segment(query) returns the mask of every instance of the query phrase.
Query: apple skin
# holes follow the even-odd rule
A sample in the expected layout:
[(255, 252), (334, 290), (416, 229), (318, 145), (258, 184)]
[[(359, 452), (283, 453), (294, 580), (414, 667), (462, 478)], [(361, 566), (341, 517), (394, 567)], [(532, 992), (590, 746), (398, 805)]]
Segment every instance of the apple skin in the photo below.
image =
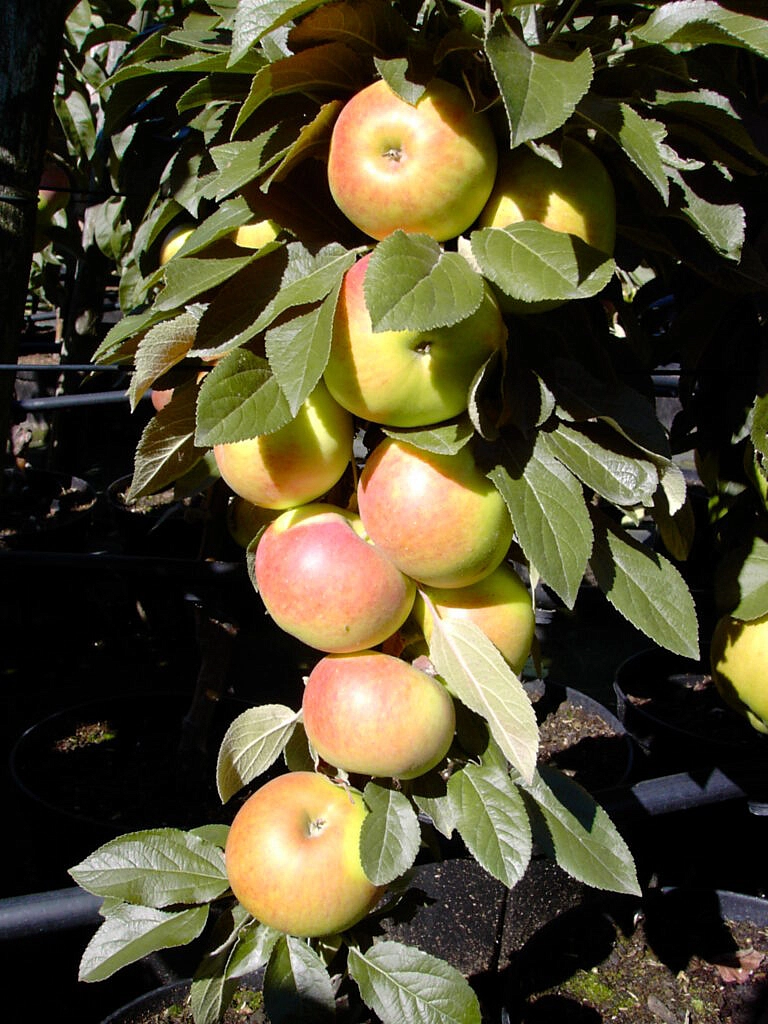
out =
[(324, 375), (325, 383), (337, 401), (355, 415), (370, 421), (401, 427), (424, 426), (454, 417), (467, 409), (470, 385), (476, 373), (494, 352), (504, 350), (507, 330), (497, 303), (487, 284), (480, 308), (468, 318), (457, 324), (428, 331), (396, 331), (374, 332), (364, 297), (364, 282), (370, 258), (370, 253), (357, 262), (345, 275), (335, 315), (331, 349)]
[[(535, 612), (529, 591), (516, 571), (503, 561), (494, 571), (477, 582), (466, 587), (448, 589), (444, 588), (424, 587), (423, 592), (433, 605), (440, 619), (470, 620), (492, 641), (515, 673), (519, 675), (525, 665), (533, 644), (535, 629)], [(421, 595), (417, 594), (413, 614), (429, 645), (433, 627), (433, 615)]]
[(164, 236), (160, 244), (159, 257), (159, 266), (165, 266), (181, 248), (195, 229), (196, 225), (192, 223), (185, 222), (177, 225), (169, 230)]
[(574, 139), (565, 138), (562, 148), (562, 167), (558, 167), (521, 145), (501, 160), (497, 178), (492, 193), (479, 218), (479, 227), (504, 227), (526, 220), (538, 221), (553, 230), (572, 234), (609, 256), (614, 252), (616, 227), (616, 203), (613, 185), (605, 167), (593, 152)]
[(237, 495), (232, 495), (227, 503), (226, 519), (227, 529), (234, 542), (240, 547), (247, 549), (252, 540), (276, 518), (283, 513), (279, 510), (267, 509), (249, 502)]
[(69, 176), (64, 168), (55, 163), (49, 163), (44, 168), (39, 183), (37, 202), (37, 227), (50, 226), (53, 216), (58, 210), (66, 208), (69, 202), (71, 184)]
[(445, 686), (432, 676), (400, 659), (377, 650), (342, 655), (327, 655), (316, 664), (306, 682), (302, 706), (304, 727), (312, 748), (329, 764), (353, 774), (410, 779), (423, 775), (443, 759), (451, 745), (456, 724), (453, 700)]
[(424, 585), (449, 588), (466, 586), (488, 575), (501, 563), (509, 548), (513, 534), (511, 519), (501, 495), (477, 466), (470, 448), (466, 446), (455, 455), (436, 455), (397, 439), (385, 438), (370, 454), (361, 473), (357, 493), (360, 516), (370, 539), (406, 574)]
[(345, 509), (322, 503), (311, 503), (282, 514), (267, 527), (258, 542), (253, 565), (253, 581), (268, 612), (279, 627), (311, 647), (330, 653), (349, 653), (377, 646), (397, 631), (407, 618), (412, 608), (415, 595), (415, 584), (398, 570), (385, 553), (369, 542), (357, 515)]
[(713, 632), (710, 648), (710, 659), (712, 676), (718, 691), (726, 702), (746, 717), (752, 726), (761, 733), (768, 735), (768, 614), (754, 620), (742, 621), (723, 615), (718, 621)]
[(414, 106), (404, 101), (381, 79), (357, 92), (343, 107), (333, 127), (328, 158), (328, 180), (332, 197), (344, 215), (364, 233), (379, 240), (398, 230), (426, 233), (440, 242), (460, 235), (475, 221), (491, 193), (497, 170), (498, 154), (492, 129), (486, 116), (473, 110), (470, 99), (462, 89), (446, 81), (434, 78)]
[(248, 249), (257, 250), (277, 238), (282, 227), (269, 218), (240, 226), (231, 233), (231, 240), (239, 247)]
[(232, 491), (253, 504), (272, 509), (286, 509), (315, 500), (332, 488), (342, 476), (352, 456), (354, 425), (352, 416), (333, 399), (321, 380), (292, 421), (273, 433), (235, 442), (214, 445), (213, 452), (220, 473)]
[(377, 902), (383, 890), (366, 877), (360, 860), (360, 831), (367, 812), (360, 793), (313, 772), (299, 771), (281, 775), (264, 784), (241, 806), (232, 823), (225, 848), (226, 869), (232, 892), (244, 908), (261, 923), (286, 933), (301, 937), (318, 937), (340, 933), (362, 919)]

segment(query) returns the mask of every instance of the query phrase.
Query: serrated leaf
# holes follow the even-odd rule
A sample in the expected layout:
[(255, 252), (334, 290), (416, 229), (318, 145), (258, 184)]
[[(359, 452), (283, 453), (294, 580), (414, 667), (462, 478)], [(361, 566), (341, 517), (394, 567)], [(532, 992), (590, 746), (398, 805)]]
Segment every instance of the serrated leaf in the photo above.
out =
[(126, 496), (128, 503), (143, 496), (158, 493), (196, 467), (205, 456), (205, 450), (195, 445), (197, 385), (193, 380), (174, 388), (171, 401), (147, 422), (135, 450), (134, 470), (130, 488)]
[(361, 860), (365, 874), (374, 884), (383, 885), (391, 883), (411, 867), (419, 850), (421, 835), (417, 816), (410, 802), (404, 794), (369, 781), (364, 790), (363, 796), (370, 813), (365, 818), (361, 829), (360, 844)]
[(574, 605), (592, 547), (592, 528), (581, 484), (571, 472), (550, 453), (543, 437), (538, 434), (533, 449), (526, 458), (508, 443), (502, 451), (502, 458), (488, 474), (507, 504), (519, 542), (527, 558), (541, 577), (555, 590), (569, 608)]
[(384, 81), (386, 81), (392, 91), (407, 103), (415, 106), (418, 101), (426, 90), (426, 85), (408, 78), (411, 69), (409, 59), (402, 57), (387, 59), (374, 56), (374, 62), (377, 70)]
[(252, 139), (245, 141), (231, 141), (211, 148), (210, 153), (218, 172), (205, 187), (206, 197), (220, 201), (245, 186), (282, 159), (286, 150), (295, 139), (300, 131), (300, 123), (287, 120), (279, 125), (273, 125)]
[(732, 45), (746, 48), (763, 57), (768, 57), (768, 23), (765, 19), (734, 11), (713, 0), (676, 0), (653, 11), (645, 24), (634, 30), (634, 37), (648, 44), (675, 45), (681, 47), (694, 47), (707, 44)]
[(637, 628), (666, 649), (690, 658), (697, 658), (699, 653), (697, 617), (693, 599), (683, 578), (668, 560), (624, 535), (601, 515), (595, 514), (595, 543), (590, 563), (600, 588), (614, 607)]
[(384, 432), (387, 436), (401, 440), (417, 448), (437, 454), (453, 455), (458, 453), (466, 444), (470, 442), (474, 434), (474, 428), (468, 417), (460, 417), (456, 421), (429, 428), (415, 428), (398, 430), (394, 428), (385, 427)]
[(383, 941), (372, 946), (365, 954), (355, 947), (350, 947), (348, 954), (348, 967), (350, 975), (358, 986), (363, 1000), (376, 1014), (383, 1024), (401, 1024), (406, 1021), (422, 1024), (480, 1024), (481, 1016), (478, 1000), (465, 978), (454, 968), (445, 962), (418, 949), (391, 941)]
[(179, 911), (168, 911), (123, 903), (113, 910), (88, 943), (81, 959), (78, 978), (85, 983), (104, 980), (120, 969), (158, 950), (185, 945), (200, 936), (208, 917), (208, 906), (194, 907)]
[(152, 307), (140, 313), (126, 315), (110, 328), (94, 354), (93, 358), (94, 362), (106, 365), (132, 362), (139, 341), (149, 329), (172, 316), (172, 312), (160, 311)]
[(586, 790), (557, 770), (542, 766), (532, 783), (522, 783), (524, 790), (532, 799), (546, 826), (547, 835), (537, 831), (537, 839), (564, 870), (577, 880), (599, 889), (635, 895), (641, 894), (633, 858), (629, 848), (604, 810)]
[(500, 91), (509, 124), (511, 149), (528, 140), (541, 138), (561, 127), (573, 113), (578, 103), (588, 90), (593, 76), (593, 64), (590, 52), (586, 49), (574, 57), (531, 48), (515, 31), (511, 23), (500, 13), (495, 16), (485, 42), (485, 50)]
[(737, 577), (739, 598), (738, 602), (730, 612), (733, 617), (748, 620), (752, 620), (768, 614), (768, 543), (760, 537), (755, 537), (750, 548), (741, 566)]
[(663, 145), (667, 131), (663, 123), (654, 119), (643, 117), (628, 103), (588, 94), (579, 105), (577, 113), (589, 123), (607, 133), (621, 148), (627, 156), (660, 194), (666, 204), (669, 199), (669, 185), (665, 166)]
[(292, 734), (299, 717), (291, 708), (277, 704), (267, 704), (247, 709), (231, 723), (220, 745), (217, 762), (217, 786), (222, 802), (226, 801), (243, 787), (265, 772), (280, 756)]
[(586, 424), (577, 429), (560, 422), (554, 431), (543, 433), (542, 438), (545, 447), (576, 476), (591, 489), (611, 503), (621, 506), (642, 505), (650, 508), (660, 477), (653, 462), (632, 455), (609, 437)]
[(455, 826), (473, 856), (486, 871), (510, 888), (518, 882), (527, 868), (532, 852), (532, 837), (530, 823), (522, 797), (507, 773), (497, 766), (469, 764), (452, 775), (448, 783), (448, 794), (455, 809)]
[(670, 175), (683, 192), (685, 203), (683, 211), (714, 249), (726, 258), (735, 261), (740, 259), (746, 231), (746, 216), (743, 207), (738, 204), (718, 204), (710, 202), (697, 194), (678, 171), (671, 170)]
[(186, 311), (170, 320), (163, 321), (149, 329), (139, 342), (135, 355), (134, 368), (129, 389), (129, 395), (132, 411), (136, 408), (139, 401), (157, 379), (185, 358), (194, 343), (199, 318)]
[(252, 253), (244, 257), (221, 258), (177, 257), (169, 262), (165, 269), (166, 282), (155, 301), (155, 309), (161, 312), (177, 309), (184, 306), (222, 284), (257, 258), (258, 254)]
[(293, 419), (288, 403), (275, 378), (264, 360), (241, 348), (231, 353), (213, 368), (202, 383), (198, 399), (196, 436), (195, 443), (201, 447), (244, 440), (279, 430)]
[(330, 978), (321, 958), (306, 942), (287, 935), (280, 938), (275, 945), (267, 965), (263, 984), (264, 1008), (271, 1024), (286, 1024), (293, 1021), (322, 1024), (335, 1018), (335, 998)]
[[(532, 705), (521, 684), (496, 648), (473, 622), (456, 619), (441, 619), (433, 609), (431, 615), (433, 626), (430, 644), (430, 658), (452, 694), (467, 707), (487, 720), (491, 734), (515, 768), (526, 778), (531, 778), (536, 764), (539, 734)], [(429, 604), (429, 598), (422, 593), (423, 600)]]
[(484, 287), (482, 279), (459, 253), (444, 251), (437, 242), (425, 235), (408, 233), (397, 230), (379, 243), (373, 250), (366, 272), (364, 286), (365, 298), (374, 331), (425, 331), (453, 325), (467, 318), (478, 309), (483, 299)]
[(194, 834), (171, 828), (162, 828), (131, 833), (105, 843), (68, 872), (76, 883), (93, 894), (147, 907), (161, 908), (184, 903), (207, 903), (224, 894), (228, 888), (223, 852), (219, 847)]
[(566, 301), (587, 298), (597, 294), (610, 282), (615, 270), (614, 261), (576, 236), (552, 229), (536, 221), (522, 221), (503, 228), (484, 228), (473, 232), (470, 238), (472, 253), (482, 274), (507, 295), (522, 302)]
[(339, 281), (319, 307), (312, 311), (282, 323), (268, 331), (265, 339), (266, 353), (270, 366), (281, 389), (288, 402), (291, 413), (295, 415), (319, 382), (327, 364), (331, 347), (334, 318), (341, 282)]
[(239, 0), (235, 14), (233, 29), (230, 65), (236, 64), (254, 44), (258, 42), (267, 34), (307, 13), (329, 0)]

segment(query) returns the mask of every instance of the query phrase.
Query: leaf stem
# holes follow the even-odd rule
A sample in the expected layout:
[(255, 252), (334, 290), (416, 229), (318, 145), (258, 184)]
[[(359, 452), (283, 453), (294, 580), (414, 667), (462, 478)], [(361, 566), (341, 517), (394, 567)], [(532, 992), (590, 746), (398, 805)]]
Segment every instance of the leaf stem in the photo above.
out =
[(577, 9), (580, 6), (581, 0), (572, 0), (570, 5), (551, 33), (548, 40), (549, 43), (553, 42), (563, 29)]

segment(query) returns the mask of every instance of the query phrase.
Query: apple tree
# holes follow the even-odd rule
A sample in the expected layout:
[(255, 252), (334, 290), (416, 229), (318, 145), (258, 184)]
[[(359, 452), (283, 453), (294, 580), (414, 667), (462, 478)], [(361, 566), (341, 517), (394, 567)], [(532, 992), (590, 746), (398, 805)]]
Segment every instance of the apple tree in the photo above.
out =
[[(384, 778), (318, 757), (299, 709), (276, 704), (252, 707), (233, 723), (219, 753), (218, 784), (223, 802), (236, 801), (275, 769), (319, 772), (360, 791), (366, 808), (357, 851), (366, 878), (386, 891), (383, 904), (338, 936), (300, 935), (252, 917), (233, 897), (226, 870), (227, 826), (206, 824), (189, 834), (168, 828), (117, 838), (71, 870), (77, 883), (103, 897), (104, 922), (85, 952), (80, 976), (95, 981), (153, 950), (205, 937), (205, 952), (191, 992), (196, 1022), (215, 1022), (239, 976), (265, 965), (265, 1001), (273, 1021), (289, 1006), (332, 1008), (339, 977), (352, 982), (380, 1020), (478, 1021), (479, 1001), (455, 969), (414, 948), (370, 939), (377, 920), (402, 889), (430, 831), (460, 838), (480, 866), (511, 889), (537, 849), (551, 855), (565, 871), (596, 889), (639, 892), (630, 849), (595, 799), (565, 775), (539, 765), (536, 720), (518, 673), (480, 626), (442, 613), (421, 562), (405, 560), (395, 535), (413, 512), (394, 484), (378, 518), (367, 503), (367, 483), (392, 448), (456, 474), (466, 461), (482, 483), (463, 486), (502, 510), (506, 533), (483, 571), (514, 564), (572, 609), (588, 575), (610, 604), (654, 643), (690, 658), (700, 655), (699, 624), (687, 566), (702, 532), (679, 456), (695, 448), (703, 476), (738, 434), (747, 502), (715, 479), (732, 523), (747, 503), (752, 545), (735, 576), (752, 618), (768, 611), (764, 572), (765, 433), (764, 355), (766, 143), (765, 112), (768, 17), (750, 0), (673, 0), (657, 4), (394, 2), (383, 0), (200, 0), (183, 20), (131, 41), (109, 82), (108, 124), (126, 170), (139, 164), (160, 118), (164, 143), (174, 142), (145, 203), (120, 224), (123, 316), (98, 349), (98, 360), (132, 367), (132, 402), (172, 381), (172, 399), (149, 423), (138, 445), (131, 494), (227, 485), (235, 494), (268, 472), (271, 454), (326, 384), (354, 420), (354, 442), (340, 475), (303, 495), (304, 513), (258, 489), (246, 499), (265, 511), (244, 556), (253, 581), (273, 535), (287, 543), (293, 521), (312, 521), (314, 501), (361, 520), (366, 542), (387, 552), (429, 614), (411, 617), (383, 642), (380, 653), (409, 663), (448, 691), (456, 711), (456, 732), (443, 759), (415, 778)], [(395, 180), (352, 205), (348, 195), (366, 181), (369, 138), (359, 121), (343, 161), (333, 161), (353, 99), (374, 95), (400, 111), (398, 126), (424, 115), (415, 140), (436, 139), (418, 152), (412, 203), (432, 205), (446, 189), (452, 221), (447, 233), (396, 210)], [(503, 327), (463, 382), (461, 407), (407, 422), (373, 408), (387, 386), (397, 396), (403, 347), (418, 360), (475, 343), (471, 323), (486, 302)], [(449, 175), (458, 151), (426, 129), (443, 85), (447, 83), (484, 128), (485, 192), (457, 226)], [(672, 362), (681, 364), (682, 413), (669, 431), (654, 404), (653, 371)], [(719, 368), (745, 359), (728, 417), (717, 406)], [(411, 149), (392, 134), (369, 143), (398, 173), (408, 165)], [(178, 252), (162, 266), (157, 255), (166, 230), (182, 220), (193, 227)], [(366, 360), (339, 362), (340, 336), (368, 339)], [(458, 512), (441, 554), (454, 553), (472, 534)], [(637, 543), (628, 528), (651, 517), (661, 538), (655, 546)], [(239, 244), (238, 229), (267, 222), (275, 229), (255, 246)], [(410, 535), (427, 547), (446, 504)], [(340, 602), (371, 581), (358, 571), (339, 583)], [(356, 656), (328, 646), (321, 627), (312, 634), (319, 658)], [(379, 349), (391, 359), (384, 358), (366, 395), (364, 376)], [(299, 432), (310, 447), (328, 439), (315, 425)], [(433, 382), (426, 379), (404, 403), (412, 410)], [(328, 596), (337, 558), (316, 585)], [(447, 359), (444, 372), (453, 386), (462, 367)], [(345, 407), (350, 373), (359, 404)], [(659, 314), (672, 306), (671, 323), (659, 329)], [(731, 344), (731, 324), (749, 344)]]

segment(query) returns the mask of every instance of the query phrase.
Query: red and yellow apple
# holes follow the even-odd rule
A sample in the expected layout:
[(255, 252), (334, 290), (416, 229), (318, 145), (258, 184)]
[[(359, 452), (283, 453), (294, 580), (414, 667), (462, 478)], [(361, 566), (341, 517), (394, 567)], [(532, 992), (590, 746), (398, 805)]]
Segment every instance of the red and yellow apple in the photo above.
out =
[(726, 702), (746, 717), (752, 726), (761, 733), (768, 734), (768, 614), (753, 620), (743, 621), (726, 615), (719, 619), (713, 632), (710, 649), (710, 659), (712, 676), (718, 691)]
[(616, 227), (616, 202), (613, 184), (603, 163), (589, 148), (574, 139), (565, 137), (561, 151), (562, 163), (559, 167), (524, 146), (519, 146), (501, 160), (494, 188), (479, 218), (479, 226), (503, 228), (522, 221), (537, 221), (553, 230), (574, 235), (609, 256), (614, 252)]
[(239, 903), (262, 924), (299, 937), (319, 937), (340, 933), (362, 919), (378, 900), (383, 890), (372, 883), (364, 873), (360, 856), (360, 833), (367, 811), (360, 794), (317, 773), (297, 771), (279, 776), (262, 785), (240, 808), (231, 825), (225, 849), (225, 863), (230, 886)]
[(460, 323), (427, 331), (392, 331), (374, 332), (364, 296), (364, 283), (370, 255), (365, 255), (345, 275), (335, 315), (331, 348), (323, 379), (331, 393), (341, 405), (359, 417), (378, 423), (401, 427), (430, 425), (455, 416), (467, 410), (470, 386), (477, 372), (493, 353), (504, 348), (507, 331), (495, 298), (486, 285), (480, 308)]
[(436, 678), (400, 659), (378, 651), (364, 651), (358, 653), (326, 656), (317, 663), (307, 679), (302, 704), (304, 728), (314, 751), (329, 764), (353, 774), (411, 779), (426, 773), (442, 760), (450, 747), (455, 731), (455, 708), (448, 690)]
[(332, 488), (342, 476), (351, 459), (354, 425), (351, 415), (334, 400), (321, 380), (292, 421), (273, 433), (235, 442), (217, 444), (213, 448), (214, 457), (221, 475), (232, 491), (253, 504), (272, 509), (286, 509), (315, 500)]
[(449, 588), (466, 586), (491, 573), (504, 559), (512, 539), (514, 529), (502, 496), (477, 465), (470, 447), (465, 446), (455, 455), (434, 454), (397, 439), (385, 438), (370, 454), (362, 470), (357, 491), (359, 512), (366, 532), (376, 546), (386, 553), (401, 571), (424, 585)]
[(253, 581), (268, 612), (279, 627), (315, 649), (335, 653), (354, 652), (377, 646), (398, 630), (411, 612), (415, 595), (415, 585), (390, 560), (382, 550), (368, 541), (359, 516), (349, 511), (329, 504), (311, 503), (283, 513), (267, 527), (257, 544), (253, 570)]
[(494, 134), (486, 115), (475, 111), (467, 93), (454, 84), (434, 78), (413, 105), (400, 98), (384, 80), (378, 80), (355, 94), (343, 107), (333, 127), (328, 158), (328, 180), (332, 197), (344, 215), (364, 233), (380, 240), (398, 229), (428, 234), (440, 242), (460, 235), (474, 222), (490, 195), (496, 174), (498, 157)]
[[(493, 572), (469, 586), (457, 588), (423, 587), (423, 594), (428, 598), (440, 619), (471, 621), (491, 640), (516, 674), (521, 672), (531, 651), (535, 630), (535, 614), (530, 593), (517, 572), (503, 561)], [(413, 613), (429, 645), (433, 630), (433, 614), (421, 594), (417, 594)]]

